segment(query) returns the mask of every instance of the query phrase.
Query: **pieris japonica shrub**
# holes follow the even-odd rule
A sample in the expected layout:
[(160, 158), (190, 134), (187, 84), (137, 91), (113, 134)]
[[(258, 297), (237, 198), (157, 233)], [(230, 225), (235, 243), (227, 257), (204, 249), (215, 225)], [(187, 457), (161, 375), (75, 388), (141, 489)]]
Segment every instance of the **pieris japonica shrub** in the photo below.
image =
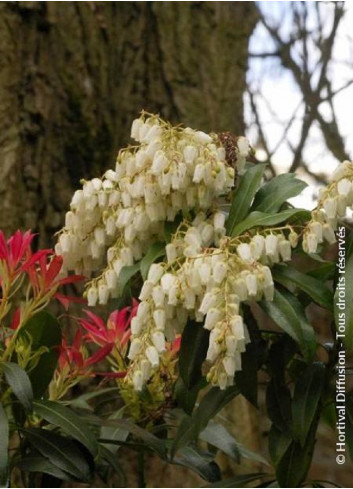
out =
[[(353, 312), (349, 303), (342, 309), (343, 281), (347, 295), (353, 290), (353, 245), (346, 212), (353, 205), (353, 163), (347, 161), (338, 166), (328, 186), (321, 191), (314, 211), (294, 208), (287, 200), (299, 194), (306, 184), (290, 173), (267, 179), (266, 166), (257, 162), (247, 139), (227, 133), (209, 134), (180, 126), (175, 127), (155, 115), (144, 113), (132, 123), (131, 136), (135, 143), (119, 152), (115, 168), (107, 170), (103, 177), (81, 182), (83, 187), (75, 192), (49, 266), (47, 253), (20, 256), (21, 273), (44, 294), (45, 300), (31, 307), (31, 292), (26, 294), (25, 306), (33, 313), (13, 311), (4, 305), (10, 292), (3, 292), (1, 308), (13, 318), (4, 329), (2, 365), (15, 364), (27, 378), (27, 392), (37, 389), (39, 363), (51, 353), (51, 366), (43, 386), (23, 405), (22, 393), (2, 366), (5, 381), (3, 417), (9, 420), (25, 456), (8, 464), (8, 457), (1, 458), (5, 481), (13, 468), (25, 479), (38, 471), (61, 480), (89, 480), (94, 473), (106, 481), (112, 471), (121, 474), (118, 447), (125, 446), (138, 452), (140, 485), (144, 483), (144, 454), (153, 453), (169, 463), (187, 466), (218, 487), (257, 483), (285, 487), (319, 484), (309, 478), (318, 425), (325, 422), (334, 432), (340, 413), (335, 411), (335, 387), (338, 359), (344, 353), (348, 362), (353, 349)], [(37, 341), (38, 313), (55, 296), (67, 305), (68, 300), (56, 292), (59, 285), (86, 276), (85, 309), (79, 314), (75, 331), (60, 336), (60, 349)], [(258, 394), (265, 392), (268, 421), (268, 453), (259, 455), (241, 446), (222, 422), (220, 411), (239, 394), (258, 407)], [(247, 457), (262, 470), (223, 481), (216, 457), (219, 451), (241, 463)], [(353, 451), (353, 396), (346, 388), (347, 450)], [(89, 378), (94, 384), (92, 392), (72, 398), (72, 387)], [(312, 324), (318, 308), (325, 311), (326, 323), (319, 333)], [(15, 409), (9, 419), (8, 410), (14, 397), (22, 404), (20, 420)], [(101, 410), (106, 394), (114, 405), (113, 414)], [(5, 252), (0, 265), (6, 270), (7, 256)], [(56, 274), (48, 272), (55, 263)], [(45, 278), (33, 279), (37, 272)], [(53, 450), (53, 444), (65, 450)], [(340, 260), (336, 266), (337, 248)]]

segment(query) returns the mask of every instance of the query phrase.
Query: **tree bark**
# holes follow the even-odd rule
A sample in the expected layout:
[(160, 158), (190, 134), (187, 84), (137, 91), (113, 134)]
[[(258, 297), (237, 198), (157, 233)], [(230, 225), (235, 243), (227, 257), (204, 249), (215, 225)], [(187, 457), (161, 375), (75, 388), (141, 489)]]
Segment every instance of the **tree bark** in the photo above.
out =
[(18, 228), (30, 228), (39, 232), (42, 245), (47, 244), (51, 236), (61, 225), (73, 191), (79, 184), (79, 180), (97, 175), (113, 165), (117, 148), (128, 144), (130, 123), (141, 109), (159, 113), (163, 118), (209, 131), (230, 130), (238, 134), (243, 133), (243, 105), (248, 39), (256, 20), (255, 6), (249, 2), (0, 2), (0, 194), (2, 205), (0, 228), (9, 233)]
[[(159, 113), (163, 118), (207, 131), (231, 131), (238, 135), (244, 133), (243, 110), (248, 40), (257, 19), (256, 8), (252, 2), (0, 2), (0, 195), (1, 201), (0, 226), (7, 234), (18, 228), (36, 230), (40, 235), (40, 245), (48, 245), (54, 232), (60, 228), (72, 194), (81, 179), (96, 176), (113, 166), (117, 149), (128, 144), (131, 122), (142, 109)], [(183, 468), (172, 468), (156, 462), (148, 465), (148, 485), (187, 487), (204, 484), (186, 475)], [(131, 486), (135, 484), (132, 460), (128, 463)], [(242, 423), (244, 409), (237, 405), (237, 418)]]

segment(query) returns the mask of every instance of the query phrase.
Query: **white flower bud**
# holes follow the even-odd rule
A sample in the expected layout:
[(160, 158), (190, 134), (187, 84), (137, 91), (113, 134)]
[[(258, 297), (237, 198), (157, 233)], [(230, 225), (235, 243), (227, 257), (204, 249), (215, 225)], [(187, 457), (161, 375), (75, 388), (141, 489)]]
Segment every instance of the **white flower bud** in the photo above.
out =
[(148, 281), (152, 282), (155, 286), (158, 283), (164, 272), (163, 266), (160, 264), (153, 263), (150, 267), (148, 274)]
[(323, 206), (328, 218), (330, 219), (334, 219), (336, 217), (337, 209), (337, 199), (335, 198), (329, 198), (324, 201)]
[(142, 345), (142, 343), (140, 339), (138, 338), (133, 338), (131, 342), (129, 351), (128, 356), (128, 358), (133, 361), (140, 352)]
[(248, 298), (248, 290), (245, 282), (243, 278), (236, 278), (232, 283), (232, 288), (235, 294), (239, 297), (240, 301), (246, 301)]
[(105, 272), (104, 276), (109, 290), (114, 290), (117, 288), (118, 284), (118, 278), (114, 270), (113, 269), (109, 269)]
[(197, 164), (194, 171), (193, 180), (194, 183), (199, 183), (204, 179), (205, 173), (205, 168), (204, 164), (198, 163), (200, 164)]
[(88, 305), (89, 307), (93, 307), (96, 305), (98, 298), (98, 292), (96, 287), (90, 287), (87, 292), (87, 299)]
[(95, 228), (94, 233), (94, 238), (98, 246), (104, 246), (105, 244), (105, 232), (103, 228)]
[(204, 325), (204, 328), (208, 330), (212, 330), (220, 319), (221, 319), (222, 313), (219, 309), (215, 308), (212, 308), (208, 311)]
[(298, 235), (295, 231), (291, 231), (288, 237), (288, 239), (293, 249), (294, 248), (298, 245), (298, 240), (299, 236)]
[(166, 314), (164, 309), (158, 309), (153, 312), (153, 318), (155, 325), (156, 329), (159, 330), (164, 331), (166, 323)]
[(228, 269), (226, 263), (222, 261), (217, 263), (216, 264), (213, 270), (213, 278), (215, 282), (219, 284), (223, 281), (227, 274)]
[(243, 319), (240, 315), (236, 315), (231, 319), (230, 324), (232, 335), (238, 340), (244, 337), (244, 328)]
[(219, 231), (224, 229), (225, 221), (226, 217), (224, 213), (222, 212), (216, 212), (214, 215), (213, 222), (215, 231)]
[(242, 136), (240, 136), (237, 141), (237, 145), (239, 152), (240, 155), (244, 157), (247, 157), (249, 153), (250, 147), (248, 139)]
[(262, 256), (264, 254), (265, 248), (265, 240), (264, 236), (257, 234), (251, 239), (250, 246), (252, 255), (255, 260), (259, 260)]
[(175, 276), (170, 273), (167, 273), (163, 275), (161, 279), (161, 285), (163, 290), (165, 294), (168, 294), (171, 287), (178, 285), (176, 284), (177, 280)]
[(144, 382), (148, 381), (152, 374), (152, 367), (151, 363), (147, 359), (143, 359), (141, 362), (141, 368), (143, 379)]
[(166, 350), (164, 334), (160, 331), (156, 331), (152, 333), (151, 338), (154, 345), (158, 352), (162, 353), (163, 352)]
[(151, 364), (153, 368), (154, 368), (158, 367), (159, 363), (159, 356), (157, 350), (154, 346), (148, 346), (146, 349), (146, 356)]
[(215, 306), (216, 298), (216, 297), (214, 292), (207, 292), (204, 297), (200, 306), (199, 311), (203, 313), (203, 314), (207, 314), (207, 313), (211, 308)]
[(227, 372), (220, 372), (218, 376), (218, 385), (221, 390), (225, 390), (228, 385), (228, 377), (226, 373)]
[(165, 155), (163, 151), (157, 151), (154, 156), (153, 161), (151, 168), (151, 173), (155, 175), (159, 175), (161, 173), (165, 170), (169, 163), (169, 162)]
[(71, 208), (76, 209), (78, 206), (84, 202), (84, 195), (82, 190), (76, 190), (74, 194), (71, 201), (70, 206)]
[(142, 301), (144, 301), (151, 297), (153, 288), (154, 287), (154, 283), (148, 280), (146, 280), (143, 285), (140, 292), (139, 299)]
[(223, 360), (222, 362), (227, 376), (233, 377), (236, 369), (236, 365), (235, 360), (233, 356), (226, 356)]
[(250, 263), (254, 261), (250, 245), (246, 243), (243, 243), (237, 246), (237, 252), (240, 258), (246, 263)]
[(318, 241), (317, 237), (314, 233), (310, 232), (305, 235), (306, 244), (308, 253), (316, 253), (317, 249)]
[(140, 130), (144, 124), (142, 120), (143, 119), (135, 119), (132, 124), (131, 131), (131, 138), (139, 142), (140, 142), (140, 138), (139, 140), (140, 134)]
[(197, 148), (193, 146), (189, 145), (184, 148), (183, 153), (184, 161), (188, 164), (189, 164), (193, 163), (196, 158), (198, 154)]
[(333, 229), (331, 225), (329, 224), (324, 224), (323, 227), (323, 236), (326, 241), (330, 244), (332, 244), (336, 242), (336, 237)]
[(275, 259), (277, 257), (278, 253), (278, 237), (275, 235), (271, 234), (265, 237), (265, 247), (266, 255), (270, 257), (271, 259)]
[(212, 138), (209, 135), (202, 131), (196, 131), (195, 133), (194, 131), (194, 136), (197, 142), (198, 142), (205, 145), (213, 142)]
[(199, 272), (201, 283), (202, 285), (206, 285), (209, 283), (211, 275), (211, 268), (209, 264), (205, 263), (203, 263), (200, 267)]
[(337, 190), (339, 195), (343, 195), (343, 196), (347, 197), (349, 193), (350, 193), (352, 189), (352, 185), (351, 181), (346, 178), (341, 179), (343, 180), (338, 181), (337, 186)]
[(106, 305), (108, 301), (109, 297), (109, 290), (106, 284), (99, 284), (98, 288), (98, 292), (99, 302), (101, 305)]
[(280, 255), (283, 261), (290, 261), (291, 259), (291, 247), (290, 242), (284, 239), (283, 239), (279, 241), (278, 247)]
[(154, 287), (152, 291), (152, 297), (156, 308), (161, 308), (164, 306), (165, 296), (162, 287), (159, 285), (158, 285)]
[(133, 381), (134, 389), (137, 391), (141, 391), (143, 387), (143, 381), (144, 383), (143, 374), (141, 370), (136, 370), (133, 375)]
[(249, 296), (252, 297), (256, 296), (257, 292), (257, 278), (255, 274), (250, 273), (246, 275), (245, 280)]
[(148, 302), (144, 301), (142, 301), (139, 305), (137, 311), (137, 317), (142, 320), (140, 321), (145, 321), (148, 316), (150, 315), (150, 306)]
[(141, 333), (143, 325), (142, 320), (138, 317), (136, 316), (132, 318), (131, 323), (131, 331), (132, 335), (138, 335)]
[(210, 337), (210, 340), (206, 358), (209, 362), (213, 362), (216, 360), (220, 353), (220, 345)]

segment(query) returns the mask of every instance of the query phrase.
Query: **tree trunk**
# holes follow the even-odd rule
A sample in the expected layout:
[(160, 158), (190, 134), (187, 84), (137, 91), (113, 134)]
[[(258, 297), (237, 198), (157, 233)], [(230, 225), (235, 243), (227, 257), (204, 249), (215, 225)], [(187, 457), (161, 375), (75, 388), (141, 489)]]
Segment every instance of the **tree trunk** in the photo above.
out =
[[(131, 122), (142, 109), (159, 113), (163, 118), (207, 131), (243, 133), (243, 96), (245, 85), (248, 40), (257, 18), (254, 2), (0, 2), (0, 194), (2, 205), (0, 228), (9, 233), (19, 228), (39, 231), (41, 245), (48, 245), (53, 234), (62, 224), (73, 190), (78, 187), (80, 178), (90, 178), (113, 166), (117, 149), (128, 144)], [(168, 486), (191, 487), (194, 481), (180, 468), (172, 469), (153, 463), (148, 466), (148, 483), (160, 487)], [(237, 418), (242, 424), (244, 408), (237, 406)]]
[(71, 196), (80, 179), (99, 174), (113, 165), (117, 148), (128, 144), (130, 125), (141, 109), (160, 113), (162, 117), (206, 130), (243, 132), (243, 103), (248, 39), (256, 19), (255, 7), (251, 2), (0, 2), (0, 193), (2, 204), (0, 227), (7, 232), (20, 228), (32, 228), (40, 233), (42, 244), (46, 244), (54, 232), (60, 227)]

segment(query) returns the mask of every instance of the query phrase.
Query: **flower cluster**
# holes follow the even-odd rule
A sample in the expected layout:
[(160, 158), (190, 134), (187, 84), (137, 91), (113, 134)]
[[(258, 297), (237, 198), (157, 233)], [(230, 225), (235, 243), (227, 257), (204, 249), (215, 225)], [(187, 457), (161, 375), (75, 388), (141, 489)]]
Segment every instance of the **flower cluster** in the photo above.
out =
[(347, 207), (352, 207), (353, 203), (353, 163), (345, 160), (336, 170), (332, 176), (331, 184), (321, 190), (319, 196), (319, 200), (317, 208), (312, 213), (312, 218), (307, 225), (303, 234), (303, 248), (306, 253), (315, 253), (319, 244), (325, 241), (332, 245), (336, 240), (335, 234), (338, 219), (345, 216)]
[(204, 323), (204, 328), (210, 331), (207, 359), (211, 366), (207, 376), (207, 380), (223, 389), (233, 383), (234, 373), (241, 368), (241, 354), (249, 340), (249, 336), (241, 314), (241, 303), (251, 300), (259, 300), (264, 297), (268, 300), (273, 300), (274, 286), (269, 266), (280, 261), (288, 261), (291, 257), (291, 245), (296, 246), (298, 236), (291, 230), (286, 228), (288, 240), (283, 230), (232, 239), (224, 236), (224, 218), (219, 211), (207, 219), (199, 214), (191, 224), (185, 222), (180, 225), (171, 243), (166, 246), (167, 263), (157, 263), (152, 265), (140, 293), (140, 304), (131, 325), (132, 339), (129, 354), (131, 362), (128, 371), (127, 380), (132, 382), (136, 390), (141, 390), (156, 369), (160, 366), (161, 356), (166, 349), (166, 340), (181, 332), (189, 318)]
[[(217, 208), (217, 198), (228, 194), (234, 183), (235, 169), (227, 164), (225, 150), (216, 134), (208, 134), (188, 128), (174, 127), (153, 115), (149, 116), (144, 113), (132, 123), (131, 136), (139, 145), (119, 151), (115, 170), (108, 170), (102, 179), (95, 178), (84, 182), (82, 190), (76, 191), (71, 202), (71, 209), (66, 216), (66, 225), (59, 238), (56, 251), (63, 256), (65, 268), (88, 274), (106, 265), (100, 277), (92, 281), (87, 291), (88, 305), (106, 304), (109, 298), (119, 295), (118, 280), (121, 269), (132, 264), (143, 256), (151, 244), (163, 236), (165, 221), (174, 221), (177, 214)], [(239, 138), (237, 153), (239, 161), (244, 162), (249, 148), (246, 138)]]

